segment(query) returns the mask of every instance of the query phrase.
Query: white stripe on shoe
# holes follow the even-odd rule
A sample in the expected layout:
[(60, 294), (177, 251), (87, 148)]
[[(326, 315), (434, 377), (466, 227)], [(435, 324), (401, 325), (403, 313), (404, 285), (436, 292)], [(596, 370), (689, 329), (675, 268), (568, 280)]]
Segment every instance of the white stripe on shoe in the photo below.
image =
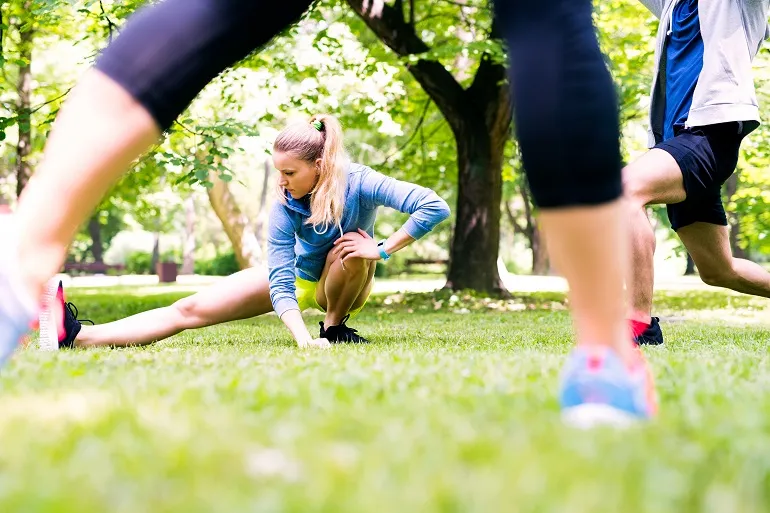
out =
[(54, 310), (52, 307), (57, 295), (58, 285), (58, 280), (52, 278), (46, 286), (43, 293), (42, 302), (42, 306), (39, 317), (39, 346), (42, 351), (59, 351), (59, 341), (56, 321), (53, 314)]

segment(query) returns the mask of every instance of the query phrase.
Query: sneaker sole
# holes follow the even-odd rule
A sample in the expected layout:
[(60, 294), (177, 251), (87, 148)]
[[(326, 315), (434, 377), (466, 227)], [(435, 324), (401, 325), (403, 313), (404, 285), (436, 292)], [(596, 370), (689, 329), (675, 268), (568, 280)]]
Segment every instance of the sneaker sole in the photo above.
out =
[(627, 428), (640, 422), (641, 419), (629, 413), (605, 404), (591, 403), (587, 403), (567, 408), (562, 411), (562, 419), (564, 423), (571, 427), (582, 429), (589, 429), (601, 426), (606, 426), (620, 428)]
[(44, 306), (41, 310), (39, 318), (39, 348), (44, 351), (59, 351), (58, 335), (55, 322), (52, 315), (53, 311), (51, 306), (56, 296), (59, 281), (51, 280), (46, 286), (42, 298), (42, 303)]

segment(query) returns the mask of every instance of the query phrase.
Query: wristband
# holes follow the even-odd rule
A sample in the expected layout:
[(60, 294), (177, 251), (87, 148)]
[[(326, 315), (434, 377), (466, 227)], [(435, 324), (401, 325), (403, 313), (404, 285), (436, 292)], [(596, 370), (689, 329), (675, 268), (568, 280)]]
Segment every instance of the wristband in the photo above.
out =
[(381, 258), (386, 261), (390, 258), (390, 256), (386, 251), (385, 253), (384, 246), (385, 240), (378, 242), (378, 248)]

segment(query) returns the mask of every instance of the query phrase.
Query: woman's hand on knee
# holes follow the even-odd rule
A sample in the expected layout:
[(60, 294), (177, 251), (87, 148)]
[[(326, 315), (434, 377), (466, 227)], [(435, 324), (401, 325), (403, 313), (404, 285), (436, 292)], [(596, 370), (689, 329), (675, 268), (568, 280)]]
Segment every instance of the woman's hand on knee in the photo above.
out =
[(378, 246), (374, 239), (367, 233), (359, 228), (357, 232), (350, 232), (345, 234), (334, 242), (335, 248), (334, 250), (337, 254), (344, 270), (346, 260), (350, 258), (358, 258), (366, 260), (378, 260), (381, 258)]

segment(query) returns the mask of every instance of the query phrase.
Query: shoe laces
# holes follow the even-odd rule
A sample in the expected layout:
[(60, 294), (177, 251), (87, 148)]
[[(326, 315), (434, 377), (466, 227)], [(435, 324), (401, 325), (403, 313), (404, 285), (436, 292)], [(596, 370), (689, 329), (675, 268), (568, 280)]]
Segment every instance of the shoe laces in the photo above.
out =
[(357, 334), (357, 330), (346, 325), (346, 322), (349, 320), (350, 314), (346, 314), (343, 318), (337, 328), (344, 333), (346, 341), (352, 338), (359, 337)]
[(67, 302), (65, 305), (71, 315), (72, 315), (73, 319), (81, 323), (89, 323), (92, 325), (96, 324), (92, 320), (86, 319), (78, 319), (79, 312), (77, 307), (71, 302)]
[(337, 341), (352, 342), (359, 342), (366, 339), (357, 334), (357, 330), (353, 328), (346, 325), (346, 322), (349, 320), (350, 314), (345, 315), (338, 325), (334, 326), (335, 332), (335, 338)]

